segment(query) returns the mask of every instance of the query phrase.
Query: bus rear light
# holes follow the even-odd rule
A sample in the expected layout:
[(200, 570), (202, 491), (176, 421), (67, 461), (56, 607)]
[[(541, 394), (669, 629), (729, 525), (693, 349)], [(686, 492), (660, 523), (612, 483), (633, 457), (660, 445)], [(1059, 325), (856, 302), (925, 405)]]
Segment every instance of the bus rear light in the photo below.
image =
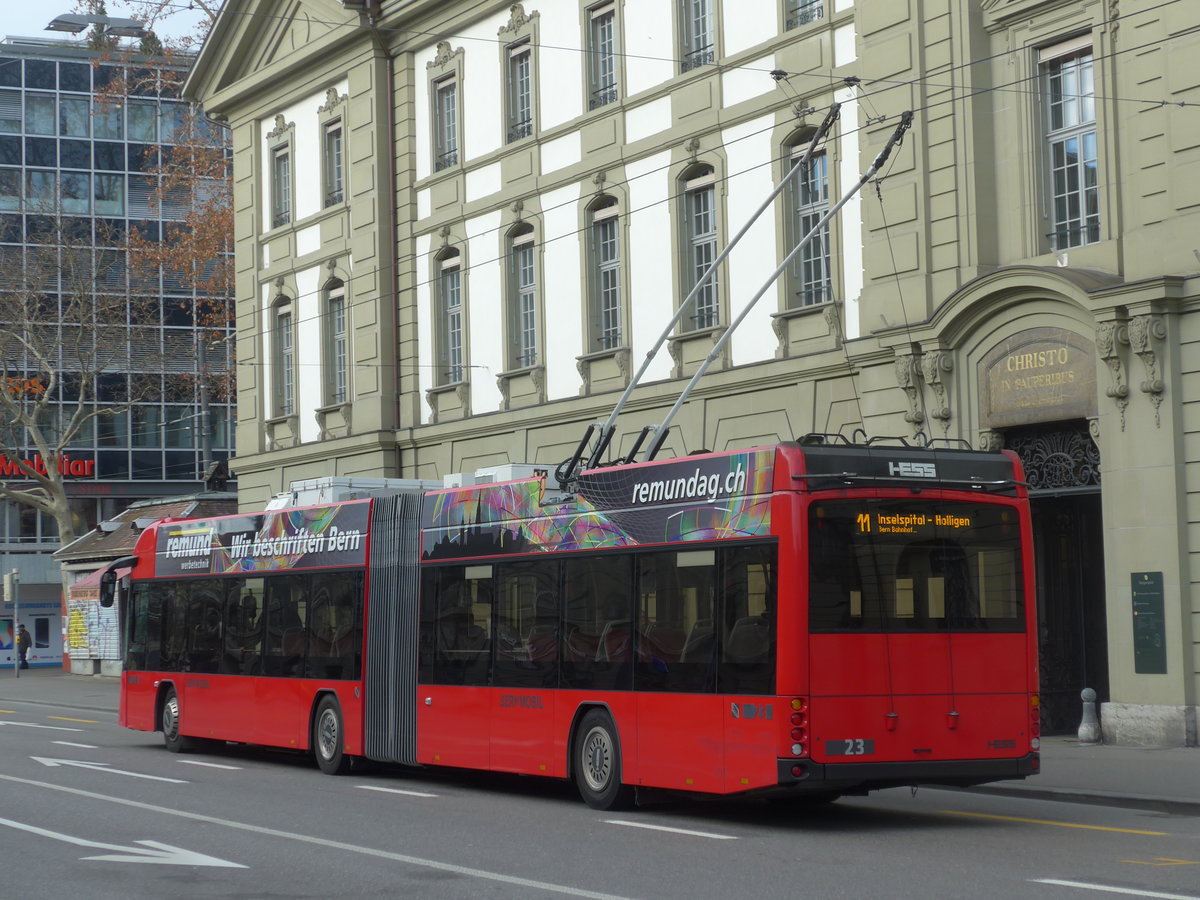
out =
[(803, 698), (793, 698), (790, 705), (792, 709), (798, 712), (805, 712), (807, 708), (807, 701)]
[(1030, 749), (1036, 751), (1040, 749), (1040, 738), (1035, 737), (1030, 740)]
[(797, 742), (792, 744), (791, 751), (793, 756), (805, 756), (805, 744)]
[(792, 725), (799, 726), (804, 724), (806, 718), (803, 714), (799, 713), (793, 713), (790, 719)]
[(802, 727), (792, 728), (791, 737), (793, 741), (803, 741), (806, 737), (806, 730)]
[(798, 765), (796, 765), (791, 768), (791, 774), (795, 777), (799, 778), (805, 775), (805, 767)]

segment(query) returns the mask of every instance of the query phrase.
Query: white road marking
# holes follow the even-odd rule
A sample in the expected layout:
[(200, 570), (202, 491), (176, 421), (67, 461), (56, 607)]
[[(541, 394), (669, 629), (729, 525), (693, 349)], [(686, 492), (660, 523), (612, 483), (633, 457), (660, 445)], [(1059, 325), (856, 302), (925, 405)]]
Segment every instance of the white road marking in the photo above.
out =
[(118, 774), (138, 778), (174, 783), (189, 783), (184, 780), (166, 777), (157, 776), (111, 768), (105, 763), (36, 757), (35, 755), (32, 759), (48, 767), (56, 767), (65, 766), (81, 768), (112, 774)]
[(1196, 895), (1187, 895), (1128, 888), (1099, 884), (1088, 883), (1057, 879), (1031, 879), (1035, 883), (1078, 888), (1083, 890), (1151, 898), (1157, 898), (1157, 900), (1200, 900)]
[(439, 795), (432, 793), (416, 791), (398, 789), (367, 785), (356, 785), (358, 789), (368, 790), (402, 795), (426, 798), (435, 798)]
[(205, 767), (228, 770), (241, 770), (242, 767), (238, 766), (217, 763), (195, 760), (178, 760), (182, 764), (186, 764)]
[(609, 824), (660, 831), (677, 834), (720, 840), (737, 840), (736, 836), (678, 828), (624, 820), (604, 820)]
[(84, 729), (70, 727), (58, 726), (50, 726), (24, 722), (12, 721), (0, 721), (0, 726), (5, 725), (25, 727), (51, 730), (55, 730), (73, 732), (82, 732)]
[(84, 749), (100, 749), (95, 745), (91, 745), (67, 741), (53, 741), (53, 744)]
[(552, 883), (539, 881), (412, 856), (245, 823), (150, 804), (125, 798), (112, 796), (70, 787), (21, 778), (0, 773), (0, 781), (12, 782), (27, 788), (41, 788), (199, 822), (203, 822), (237, 830), (291, 840), (325, 848), (390, 860), (414, 866), (510, 885), (591, 900), (630, 900), (625, 897)]
[(44, 837), (88, 848), (117, 851), (109, 854), (87, 857), (83, 860), (215, 867), (248, 868), (243, 865), (150, 840), (141, 840), (134, 842), (142, 846), (125, 846), (92, 841), (52, 831), (25, 823), (0, 818), (0, 825), (11, 827)]

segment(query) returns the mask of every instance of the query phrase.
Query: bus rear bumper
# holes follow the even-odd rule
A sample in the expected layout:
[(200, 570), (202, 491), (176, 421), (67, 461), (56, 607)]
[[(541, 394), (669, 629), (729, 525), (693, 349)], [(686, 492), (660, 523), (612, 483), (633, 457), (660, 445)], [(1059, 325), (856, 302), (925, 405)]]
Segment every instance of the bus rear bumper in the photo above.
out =
[(969, 786), (1000, 780), (1025, 778), (1040, 771), (1039, 753), (1031, 753), (1020, 758), (890, 762), (817, 763), (810, 760), (778, 759), (779, 782), (780, 786), (807, 784), (835, 790), (871, 790), (896, 786), (923, 785)]

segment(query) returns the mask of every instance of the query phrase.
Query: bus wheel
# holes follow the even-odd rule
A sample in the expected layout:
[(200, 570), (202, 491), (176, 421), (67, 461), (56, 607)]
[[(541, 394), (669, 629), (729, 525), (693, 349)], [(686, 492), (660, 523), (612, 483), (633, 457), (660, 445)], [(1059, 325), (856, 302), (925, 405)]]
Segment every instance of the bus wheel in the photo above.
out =
[(319, 768), (326, 774), (335, 775), (345, 774), (349, 770), (351, 760), (344, 752), (343, 720), (337, 698), (327, 694), (319, 702), (314, 722), (312, 740), (313, 751)]
[(162, 711), (161, 722), (165, 748), (170, 752), (177, 753), (194, 749), (190, 739), (180, 734), (180, 707), (177, 694), (174, 688), (169, 688), (165, 696)]
[(633, 802), (633, 788), (620, 782), (621, 765), (620, 750), (616, 729), (607, 713), (597, 708), (585, 714), (576, 732), (574, 770), (576, 785), (584, 801), (592, 808), (603, 810), (614, 810), (628, 807)]

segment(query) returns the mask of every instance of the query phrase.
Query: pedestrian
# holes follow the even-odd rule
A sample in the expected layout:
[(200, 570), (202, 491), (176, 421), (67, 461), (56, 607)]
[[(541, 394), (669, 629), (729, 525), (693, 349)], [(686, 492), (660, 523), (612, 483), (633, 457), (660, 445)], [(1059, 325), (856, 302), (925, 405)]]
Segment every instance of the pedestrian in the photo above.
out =
[(29, 668), (27, 657), (28, 651), (32, 643), (31, 638), (24, 624), (20, 624), (17, 636), (17, 644), (19, 659), (19, 668), (24, 669)]

